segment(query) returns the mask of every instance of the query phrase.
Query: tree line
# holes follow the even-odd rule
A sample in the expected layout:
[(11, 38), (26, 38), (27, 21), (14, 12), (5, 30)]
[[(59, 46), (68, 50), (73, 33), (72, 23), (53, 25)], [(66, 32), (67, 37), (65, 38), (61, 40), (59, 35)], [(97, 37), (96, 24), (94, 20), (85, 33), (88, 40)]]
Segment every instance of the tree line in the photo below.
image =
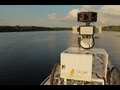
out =
[(101, 29), (104, 31), (120, 31), (120, 26), (105, 26)]
[(0, 32), (18, 32), (31, 31), (64, 31), (69, 30), (67, 31), (71, 30), (71, 28), (59, 27), (48, 27), (34, 26), (0, 26)]
[[(0, 26), (0, 32), (21, 32), (34, 31), (71, 31), (72, 29), (73, 28), (67, 27), (68, 28), (64, 27), (50, 27), (36, 26), (22, 26), (16, 25), (18, 26)], [(105, 31), (120, 31), (120, 26), (106, 26), (102, 27), (102, 30)]]

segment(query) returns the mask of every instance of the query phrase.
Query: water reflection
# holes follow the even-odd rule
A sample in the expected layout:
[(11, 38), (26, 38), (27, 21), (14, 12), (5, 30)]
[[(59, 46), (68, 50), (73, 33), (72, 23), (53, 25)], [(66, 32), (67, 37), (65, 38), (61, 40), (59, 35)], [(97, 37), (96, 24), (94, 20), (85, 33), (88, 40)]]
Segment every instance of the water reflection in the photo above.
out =
[(120, 35), (116, 35), (116, 37), (120, 37)]
[(109, 55), (109, 60), (113, 63), (120, 69), (120, 39), (115, 36), (118, 34), (120, 34), (120, 32), (106, 32), (108, 31), (104, 32), (100, 35), (100, 38), (96, 40), (96, 47), (98, 47), (105, 48), (107, 51)]
[[(50, 74), (52, 68), (55, 63), (60, 61), (60, 53), (64, 50), (70, 46), (78, 46), (77, 40), (77, 36), (71, 32), (69, 31), (62, 31), (56, 32), (58, 31), (53, 31), (49, 32), (45, 31), (46, 32), (29, 32), (9, 33), (1, 33), (0, 36), (0, 85), (5, 84), (9, 85), (14, 84), (23, 85), (21, 84), (30, 85), (39, 85), (44, 79), (45, 78)], [(107, 32), (107, 31), (100, 34), (96, 34), (96, 38), (95, 40), (96, 42), (95, 47), (100, 48), (105, 48), (106, 50), (109, 54), (109, 60), (116, 65), (120, 70), (120, 38), (116, 37), (116, 35), (120, 35), (120, 32)]]

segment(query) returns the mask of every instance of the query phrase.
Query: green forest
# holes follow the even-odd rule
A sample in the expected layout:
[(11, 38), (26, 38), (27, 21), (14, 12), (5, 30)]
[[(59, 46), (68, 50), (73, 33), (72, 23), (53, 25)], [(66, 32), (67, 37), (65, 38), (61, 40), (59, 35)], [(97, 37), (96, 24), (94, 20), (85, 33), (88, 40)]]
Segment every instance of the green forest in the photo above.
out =
[(45, 27), (31, 26), (0, 26), (0, 32), (22, 32), (26, 31), (24, 32), (29, 31), (62, 31), (71, 30), (71, 28), (57, 27)]
[(102, 30), (105, 31), (120, 31), (120, 26), (106, 26), (102, 27)]
[[(21, 32), (34, 31), (70, 31), (73, 29), (70, 27), (66, 27), (68, 28), (64, 27), (49, 27), (35, 26), (22, 26), (16, 25), (18, 26), (0, 26), (0, 32)], [(120, 31), (120, 26), (104, 26), (103, 28), (102, 26), (102, 31)]]

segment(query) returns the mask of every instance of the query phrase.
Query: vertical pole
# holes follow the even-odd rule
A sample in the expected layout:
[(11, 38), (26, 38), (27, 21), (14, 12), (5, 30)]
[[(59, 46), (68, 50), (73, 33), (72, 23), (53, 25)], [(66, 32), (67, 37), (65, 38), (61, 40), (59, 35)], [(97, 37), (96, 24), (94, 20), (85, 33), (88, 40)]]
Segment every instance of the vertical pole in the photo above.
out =
[(67, 85), (67, 80), (68, 79), (64, 78), (64, 85)]
[(103, 80), (102, 85), (104, 85), (104, 81)]
[(60, 85), (60, 80), (59, 78), (58, 85)]
[(90, 26), (90, 22), (86, 22), (86, 26)]
[(107, 72), (108, 60), (108, 54), (106, 54), (105, 66), (105, 81), (107, 78)]

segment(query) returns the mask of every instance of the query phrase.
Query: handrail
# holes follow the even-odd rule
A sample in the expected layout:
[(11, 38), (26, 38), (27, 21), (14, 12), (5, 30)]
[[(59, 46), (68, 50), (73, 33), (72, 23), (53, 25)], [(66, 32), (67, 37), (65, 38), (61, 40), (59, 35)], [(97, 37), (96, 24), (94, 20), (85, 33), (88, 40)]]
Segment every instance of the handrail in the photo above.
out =
[(41, 85), (42, 85), (49, 79), (51, 74), (40, 84)]

